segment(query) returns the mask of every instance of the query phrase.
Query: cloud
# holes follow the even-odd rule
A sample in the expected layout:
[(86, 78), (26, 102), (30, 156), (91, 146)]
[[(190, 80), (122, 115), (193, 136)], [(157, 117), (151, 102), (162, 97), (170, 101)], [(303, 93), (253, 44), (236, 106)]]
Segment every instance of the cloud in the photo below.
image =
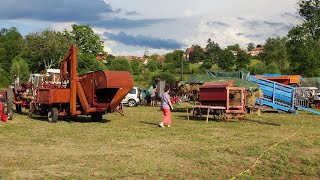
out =
[(115, 41), (128, 45), (134, 46), (147, 47), (157, 49), (179, 49), (185, 46), (181, 43), (171, 39), (164, 39), (149, 37), (141, 35), (134, 36), (130, 35), (127, 34), (123, 32), (119, 32), (118, 34), (108, 33), (104, 33), (104, 35), (108, 37), (111, 40)]
[(251, 20), (253, 21), (247, 21), (246, 20), (245, 25), (253, 29), (262, 28), (260, 27), (266, 26), (279, 30), (287, 31), (291, 29), (291, 28), (295, 26), (294, 25), (290, 23), (278, 22), (267, 21), (265, 20), (261, 21), (255, 20)]
[(247, 19), (241, 17), (237, 17), (237, 19), (243, 21)]
[[(0, 24), (5, 27), (17, 26), (25, 35), (26, 33), (40, 31), (48, 27), (60, 30), (70, 27), (70, 24), (88, 24), (103, 38), (107, 38), (107, 46), (111, 48), (113, 53), (118, 54), (125, 52), (134, 54), (143, 52), (144, 48), (152, 49), (156, 52), (165, 52), (174, 49), (197, 44), (205, 47), (208, 37), (225, 47), (228, 45), (237, 43), (245, 46), (248, 42), (261, 43), (265, 41), (268, 37), (276, 36), (285, 36), (290, 29), (301, 22), (294, 6), (293, 0), (278, 1), (274, 0), (262, 0), (259, 4), (250, 2), (249, 0), (212, 1), (204, 0), (196, 4), (190, 0), (185, 0), (171, 1), (167, 0), (159, 1), (143, 1), (143, 6), (135, 1), (129, 0), (53, 0), (1, 0), (0, 13)], [(147, 36), (152, 34), (152, 38)], [(273, 6), (276, 2), (277, 6)]]
[(246, 37), (256, 39), (263, 38), (267, 35), (263, 34), (242, 34)]
[(139, 15), (141, 14), (136, 11), (126, 11), (126, 15), (131, 16)]
[(236, 33), (236, 36), (240, 36), (245, 35), (245, 33)]
[[(97, 27), (101, 27), (111, 29), (125, 28), (123, 29), (132, 28), (140, 28), (152, 25), (152, 24), (161, 23), (159, 22), (171, 21), (168, 19), (141, 19), (133, 20), (125, 18), (114, 18), (110, 19), (107, 19), (95, 21), (90, 21), (90, 23), (89, 24)], [(87, 23), (85, 22), (81, 22), (81, 24)]]
[(89, 21), (99, 19), (102, 17), (102, 14), (109, 13), (118, 13), (119, 10), (113, 10), (110, 4), (106, 4), (106, 3), (100, 0), (44, 0), (30, 0), (26, 1), (16, 0), (2, 0), (0, 8), (0, 18), (9, 20), (14, 19), (25, 19), (42, 20), (55, 22), (80, 21)]
[(111, 7), (111, 5), (101, 0), (30, 0), (26, 1), (16, 0), (2, 0), (0, 8), (0, 20), (8, 20), (25, 19), (42, 21), (46, 21), (55, 23), (59, 22), (62, 23), (69, 22), (73, 22), (81, 24), (88, 24), (92, 26), (107, 28), (111, 29), (120, 28), (138, 28), (148, 26), (152, 24), (165, 21), (165, 19), (135, 19), (133, 20), (125, 18), (127, 16), (134, 16), (140, 14), (136, 11), (130, 11), (124, 10), (120, 8), (115, 9)]
[(211, 21), (206, 23), (208, 24), (206, 25), (213, 26), (219, 26), (226, 27), (230, 27), (230, 25), (226, 23), (218, 21)]
[(284, 18), (288, 18), (301, 19), (301, 18), (298, 13), (295, 13), (285, 12), (280, 15)]

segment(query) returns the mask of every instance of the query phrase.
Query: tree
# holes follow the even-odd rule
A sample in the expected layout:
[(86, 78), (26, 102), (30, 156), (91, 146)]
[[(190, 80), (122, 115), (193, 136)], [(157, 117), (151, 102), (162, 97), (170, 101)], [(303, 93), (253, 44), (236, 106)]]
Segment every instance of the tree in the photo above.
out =
[(204, 51), (202, 47), (198, 45), (194, 45), (192, 46), (193, 50), (190, 54), (189, 61), (191, 63), (197, 63), (201, 61), (203, 61), (204, 57)]
[(310, 36), (314, 41), (319, 40), (320, 36), (320, 22), (319, 24), (320, 18), (320, 4), (319, 0), (300, 0), (298, 4), (299, 10), (299, 14), (304, 20), (304, 21), (300, 26), (307, 31), (304, 32), (307, 33), (306, 35)]
[(159, 55), (155, 53), (155, 54), (150, 55), (149, 58), (151, 59), (158, 60), (160, 56), (161, 55)]
[(175, 51), (166, 54), (165, 56), (165, 60), (164, 71), (168, 71), (172, 73), (179, 73), (180, 71), (181, 63), (181, 59), (183, 60), (184, 64), (184, 70), (185, 70), (189, 68), (188, 61), (187, 63), (183, 57), (184, 52), (181, 50), (173, 50)]
[(153, 82), (154, 82), (159, 79), (161, 80), (165, 80), (166, 84), (170, 86), (174, 86), (176, 82), (176, 79), (173, 74), (172, 74), (168, 72), (161, 72), (157, 74), (152, 77)]
[(142, 71), (141, 64), (140, 60), (136, 59), (135, 59), (131, 61), (131, 65), (133, 73), (133, 75), (140, 75)]
[(77, 45), (79, 50), (83, 52), (91, 53), (95, 55), (95, 56), (100, 55), (105, 55), (106, 53), (103, 49), (104, 47), (103, 42), (100, 38), (99, 35), (95, 34), (92, 29), (89, 25), (81, 25), (73, 24), (72, 27), (72, 31), (70, 32), (65, 31), (65, 33), (67, 36), (71, 36)]
[(284, 38), (277, 37), (275, 38), (268, 38), (264, 46), (264, 51), (261, 55), (263, 61), (268, 65), (274, 62), (278, 67), (280, 71), (280, 73), (285, 73), (289, 67), (289, 63), (286, 45), (287, 38), (283, 37)]
[(242, 70), (246, 69), (248, 64), (250, 63), (250, 59), (248, 54), (245, 51), (241, 50), (237, 52), (236, 60), (235, 62), (236, 66), (236, 70)]
[(222, 50), (217, 43), (216, 43), (210, 39), (208, 39), (208, 43), (206, 47), (206, 51), (205, 56), (206, 61), (204, 62), (211, 62), (213, 64), (217, 64), (220, 58), (221, 52)]
[(111, 54), (108, 54), (107, 56), (107, 60), (110, 61), (114, 60), (115, 58), (116, 57)]
[(227, 47), (227, 49), (232, 51), (236, 53), (235, 63), (236, 67), (236, 70), (242, 70), (247, 68), (247, 66), (250, 62), (250, 56), (246, 53), (248, 52), (246, 52), (240, 48), (239, 44), (234, 44), (236, 45), (231, 45)]
[(126, 71), (127, 71), (132, 74), (133, 74), (131, 65), (130, 64), (128, 60), (124, 58), (117, 58), (113, 60), (110, 64), (108, 69), (111, 70)]
[(59, 68), (61, 62), (69, 48), (72, 43), (72, 39), (60, 32), (55, 31), (50, 29), (47, 29), (41, 32), (31, 33), (26, 36), (26, 45), (22, 54), (22, 58), (26, 59), (28, 63), (32, 70), (39, 72), (44, 69)]
[(235, 63), (235, 59), (236, 59), (232, 52), (233, 51), (231, 51), (227, 49), (223, 50), (222, 50), (220, 59), (218, 63), (218, 66), (223, 70), (230, 71), (234, 65)]
[(78, 73), (80, 74), (84, 74), (90, 72), (88, 71), (106, 70), (107, 68), (105, 64), (101, 61), (97, 59), (96, 58), (93, 54), (89, 53), (79, 53), (77, 57), (78, 67)]
[(272, 63), (268, 64), (266, 68), (268, 70), (265, 72), (269, 73), (276, 74), (282, 73), (280, 71), (280, 69), (277, 63), (275, 62), (270, 62)]
[(259, 60), (251, 60), (255, 62), (253, 63), (251, 68), (250, 66), (249, 69), (251, 73), (251, 74), (256, 75), (258, 75), (263, 74), (267, 72), (265, 63)]
[(0, 78), (1, 76), (0, 81), (0, 87), (7, 87), (12, 81), (11, 82), (12, 78), (8, 72), (9, 71), (7, 71), (0, 67)]
[(254, 49), (255, 48), (255, 44), (251, 42), (249, 44), (248, 42), (247, 50), (250, 51)]
[(10, 71), (11, 77), (18, 76), (22, 82), (27, 81), (28, 81), (30, 72), (29, 69), (27, 62), (19, 56), (17, 56), (13, 59), (11, 69)]
[(206, 61), (205, 59), (201, 67), (201, 68), (206, 69), (211, 69), (213, 64), (212, 63), (210, 59), (206, 59)]
[(0, 32), (0, 63), (1, 67), (9, 72), (11, 63), (14, 57), (21, 53), (21, 48), (22, 50), (24, 44), (24, 40), (22, 36), (15, 27), (13, 27), (9, 29), (2, 28)]
[(290, 62), (290, 66), (293, 73), (301, 74), (303, 76), (311, 77), (320, 75), (320, 22), (320, 2), (317, 0), (302, 0), (298, 2), (299, 14), (303, 19), (303, 22), (295, 27), (289, 31), (288, 35), (287, 48), (289, 56)]
[(156, 60), (152, 59), (149, 59), (147, 65), (147, 69), (148, 67), (149, 71), (154, 72), (158, 69)]
[(176, 70), (178, 70), (174, 65), (173, 63), (165, 63), (163, 69), (164, 72), (177, 73), (179, 72)]

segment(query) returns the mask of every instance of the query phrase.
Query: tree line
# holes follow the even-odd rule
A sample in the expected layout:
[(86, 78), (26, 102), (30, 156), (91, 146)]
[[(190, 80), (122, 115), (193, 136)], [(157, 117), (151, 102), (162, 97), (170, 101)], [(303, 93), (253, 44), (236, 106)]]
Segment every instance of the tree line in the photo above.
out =
[[(0, 34), (0, 87), (4, 87), (13, 82), (13, 76), (18, 76), (24, 81), (28, 80), (29, 73), (37, 73), (50, 68), (60, 68), (60, 63), (72, 43), (77, 44), (78, 48), (78, 70), (80, 74), (97, 70), (125, 70), (133, 74), (136, 80), (143, 80), (151, 76), (154, 78), (161, 76), (174, 80), (173, 74), (180, 74), (181, 59), (183, 61), (185, 74), (201, 73), (209, 69), (213, 70), (232, 71), (244, 70), (249, 71), (254, 74), (273, 73), (292, 74), (299, 74), (306, 77), (320, 76), (320, 4), (318, 0), (301, 0), (297, 3), (299, 14), (303, 20), (302, 23), (291, 29), (286, 37), (278, 37), (268, 38), (264, 44), (264, 51), (258, 56), (251, 57), (246, 50), (241, 49), (238, 44), (231, 45), (224, 48), (220, 47), (219, 44), (209, 39), (205, 48), (198, 45), (192, 45), (192, 52), (186, 61), (185, 51), (181, 50), (175, 50), (164, 55), (164, 57), (156, 54), (144, 57), (145, 63), (138, 58), (130, 61), (124, 57), (116, 57), (104, 51), (104, 47), (103, 42), (98, 35), (93, 32), (92, 28), (88, 25), (81, 25), (73, 24), (71, 30), (56, 31), (51, 29), (47, 29), (40, 32), (30, 33), (23, 37), (16, 28), (1, 29)], [(248, 43), (247, 51), (255, 47), (253, 43)], [(105, 62), (101, 61), (98, 57), (108, 60)]]

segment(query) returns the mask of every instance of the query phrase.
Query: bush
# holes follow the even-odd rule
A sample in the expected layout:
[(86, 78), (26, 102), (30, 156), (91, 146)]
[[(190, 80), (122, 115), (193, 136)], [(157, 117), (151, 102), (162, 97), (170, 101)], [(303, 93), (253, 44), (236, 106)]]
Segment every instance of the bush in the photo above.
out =
[(87, 73), (91, 71), (103, 70), (107, 69), (106, 65), (102, 62), (101, 61), (96, 59), (96, 58), (93, 54), (87, 53), (83, 53), (78, 56), (78, 70), (79, 74), (83, 74)]
[(131, 65), (127, 59), (123, 58), (117, 58), (113, 60), (112, 61), (110, 64), (108, 69), (110, 70), (123, 71), (127, 71), (131, 74), (133, 74), (132, 68)]
[(163, 80), (165, 80), (167, 85), (172, 86), (174, 86), (176, 82), (176, 78), (175, 77), (172, 73), (166, 72), (161, 72), (161, 73), (154, 75), (152, 78), (153, 81), (157, 81), (158, 79)]
[(192, 74), (200, 74), (201, 72), (200, 67), (201, 69), (201, 64), (190, 64), (189, 68), (189, 72), (187, 73)]

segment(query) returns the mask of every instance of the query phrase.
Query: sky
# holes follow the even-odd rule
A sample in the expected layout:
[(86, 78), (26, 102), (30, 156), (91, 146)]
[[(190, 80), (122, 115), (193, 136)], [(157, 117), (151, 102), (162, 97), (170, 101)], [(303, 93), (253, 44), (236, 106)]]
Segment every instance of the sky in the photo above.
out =
[(264, 44), (268, 37), (286, 36), (289, 30), (301, 22), (297, 10), (296, 0), (196, 0), (103, 0), (1, 0), (0, 13), (0, 28), (5, 28), (16, 27), (22, 35), (27, 35), (28, 33), (41, 31), (47, 28), (58, 30), (71, 29), (71, 24), (77, 24), (90, 25), (105, 43), (105, 50), (109, 53), (115, 55), (133, 55), (142, 56), (146, 51), (150, 54), (164, 54), (179, 48), (183, 50), (196, 44), (205, 47), (209, 38), (224, 48), (229, 45), (238, 44), (245, 49), (248, 43), (260, 44)]

